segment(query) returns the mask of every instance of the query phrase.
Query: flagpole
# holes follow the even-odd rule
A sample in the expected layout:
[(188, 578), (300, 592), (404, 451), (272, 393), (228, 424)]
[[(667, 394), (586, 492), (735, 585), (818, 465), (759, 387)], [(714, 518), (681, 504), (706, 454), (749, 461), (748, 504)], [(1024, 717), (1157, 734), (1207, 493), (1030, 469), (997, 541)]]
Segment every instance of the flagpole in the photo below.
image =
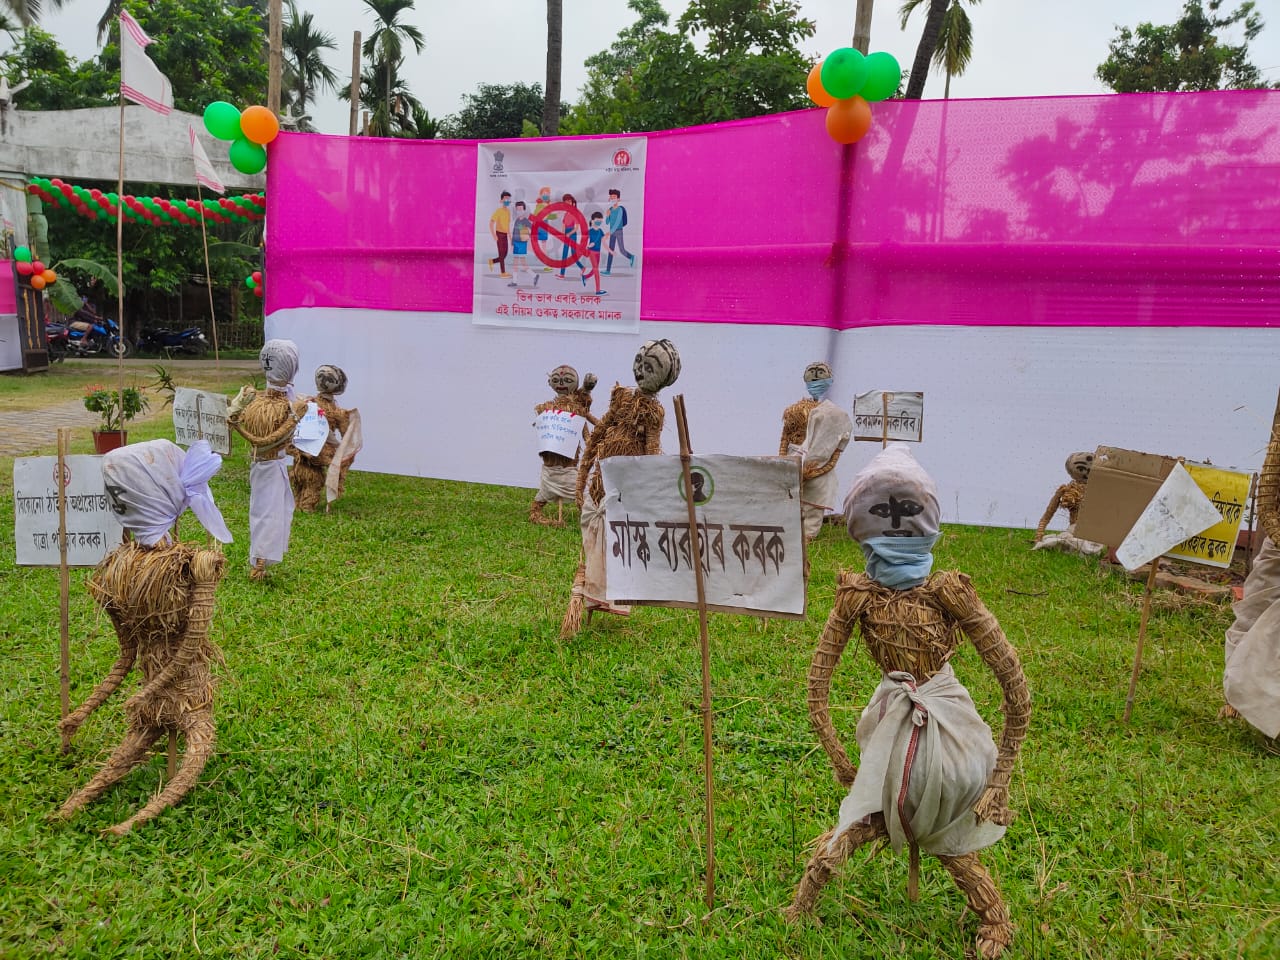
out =
[(198, 178), (196, 182), (202, 238), (202, 242), (206, 272), (206, 283), (208, 290), (210, 307), (211, 327), (215, 357), (215, 371), (220, 380), (220, 359), (213, 291), (207, 240), (207, 232), (204, 214), (202, 191), (201, 183)]

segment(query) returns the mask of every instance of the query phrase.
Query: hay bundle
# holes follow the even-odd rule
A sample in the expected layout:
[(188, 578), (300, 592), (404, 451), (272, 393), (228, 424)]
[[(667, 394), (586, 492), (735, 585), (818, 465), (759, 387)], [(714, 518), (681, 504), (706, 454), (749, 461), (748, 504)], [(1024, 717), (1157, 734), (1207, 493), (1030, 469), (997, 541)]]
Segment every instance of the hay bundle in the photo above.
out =
[(819, 401), (806, 398), (790, 405), (783, 411), (783, 425), (779, 450), (779, 456), (788, 456), (790, 445), (803, 445), (806, 434), (809, 415), (813, 408), (817, 406)]
[(84, 703), (60, 725), (68, 738), (121, 684), (135, 662), (142, 668), (144, 684), (124, 705), (130, 726), (125, 739), (90, 782), (65, 802), (59, 814), (66, 818), (99, 796), (146, 758), (151, 746), (167, 732), (182, 733), (186, 739), (186, 750), (178, 774), (136, 815), (110, 829), (120, 835), (179, 800), (193, 786), (212, 753), (214, 742), (212, 661), (222, 661), (221, 653), (208, 637), (216, 587), (226, 568), (222, 552), (180, 543), (147, 548), (130, 541), (101, 561), (89, 582), (90, 593), (110, 616), (120, 643), (121, 655), (108, 675)]
[(285, 393), (274, 390), (266, 390), (256, 395), (253, 400), (239, 412), (229, 416), (228, 422), (252, 445), (254, 460), (274, 460), (289, 442), (300, 419), (306, 408), (305, 401), (290, 402)]
[(581, 494), (589, 479), (591, 496), (597, 504), (603, 501), (603, 487), (597, 462), (613, 456), (633, 456), (658, 454), (665, 415), (662, 405), (654, 396), (635, 389), (614, 385), (609, 408), (588, 441), (579, 470), (578, 486), (580, 503)]

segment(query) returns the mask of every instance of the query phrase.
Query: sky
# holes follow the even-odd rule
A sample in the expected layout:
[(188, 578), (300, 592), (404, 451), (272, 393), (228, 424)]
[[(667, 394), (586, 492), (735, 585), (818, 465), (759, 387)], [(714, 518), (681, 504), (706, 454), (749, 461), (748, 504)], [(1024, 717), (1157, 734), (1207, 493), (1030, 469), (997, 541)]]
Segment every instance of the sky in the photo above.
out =
[[(1074, 0), (1070, 3), (1035, 0), (972, 0), (974, 55), (966, 74), (952, 79), (952, 98), (979, 98), (1095, 94), (1108, 92), (1092, 74), (1105, 57), (1117, 26), (1136, 26), (1139, 22), (1170, 23), (1177, 19), (1183, 0)], [(410, 87), (435, 118), (459, 111), (463, 97), (482, 83), (543, 83), (545, 76), (546, 5), (540, 0), (423, 0), (403, 19), (421, 28), (426, 40), (422, 54), (409, 56), (402, 71)], [(624, 0), (564, 0), (562, 100), (573, 102), (585, 80), (584, 59), (608, 47), (620, 31), (636, 20)], [(339, 48), (326, 56), (327, 62), (349, 85), (353, 31), (369, 36), (373, 16), (359, 0), (298, 0), (299, 9), (313, 13), (317, 27), (332, 34)], [(816, 24), (817, 34), (801, 44), (802, 51), (816, 59), (851, 41), (856, 0), (798, 0), (801, 14)], [(74, 58), (87, 59), (96, 55), (95, 25), (106, 0), (68, 0), (66, 8), (45, 16), (44, 23)], [(890, 51), (906, 70), (910, 67), (923, 23), (923, 10), (917, 11), (904, 32), (898, 24), (899, 0), (879, 0), (875, 8), (869, 49)], [(1278, 9), (1251, 47), (1251, 59), (1272, 82), (1280, 80), (1280, 13)], [(321, 133), (346, 134), (350, 107), (328, 93), (309, 111), (314, 125)], [(943, 77), (932, 72), (924, 93), (926, 98), (942, 97)], [(674, 19), (688, 4), (683, 0), (661, 0)]]

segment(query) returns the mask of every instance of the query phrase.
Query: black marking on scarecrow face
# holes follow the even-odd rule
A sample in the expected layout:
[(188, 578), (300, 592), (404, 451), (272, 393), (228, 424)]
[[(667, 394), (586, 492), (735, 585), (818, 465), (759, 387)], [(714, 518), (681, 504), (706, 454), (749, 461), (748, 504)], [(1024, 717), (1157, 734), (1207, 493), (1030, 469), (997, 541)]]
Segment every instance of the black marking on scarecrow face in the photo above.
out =
[(128, 508), (125, 499), (125, 488), (118, 484), (104, 484), (106, 493), (111, 505), (112, 511), (119, 515), (124, 515)]
[(890, 520), (892, 529), (882, 531), (882, 535), (893, 537), (910, 537), (918, 535), (918, 531), (911, 529), (902, 529), (902, 519), (913, 517), (923, 512), (924, 506), (916, 501), (908, 499), (898, 499), (890, 494), (888, 500), (874, 505), (869, 508), (869, 512), (875, 516)]
[(1067, 472), (1072, 479), (1084, 482), (1089, 478), (1094, 457), (1093, 453), (1077, 453), (1070, 456), (1067, 462)]

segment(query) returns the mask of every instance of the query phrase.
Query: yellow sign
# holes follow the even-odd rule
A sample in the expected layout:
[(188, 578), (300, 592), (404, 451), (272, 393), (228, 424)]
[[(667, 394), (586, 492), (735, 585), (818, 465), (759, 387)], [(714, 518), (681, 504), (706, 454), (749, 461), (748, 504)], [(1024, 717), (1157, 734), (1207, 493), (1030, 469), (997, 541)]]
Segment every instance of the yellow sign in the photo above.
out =
[(1223, 518), (1222, 522), (1183, 542), (1167, 552), (1164, 556), (1226, 569), (1230, 565), (1245, 512), (1251, 481), (1250, 474), (1224, 470), (1215, 467), (1188, 462), (1183, 465), (1198, 487), (1212, 502)]

